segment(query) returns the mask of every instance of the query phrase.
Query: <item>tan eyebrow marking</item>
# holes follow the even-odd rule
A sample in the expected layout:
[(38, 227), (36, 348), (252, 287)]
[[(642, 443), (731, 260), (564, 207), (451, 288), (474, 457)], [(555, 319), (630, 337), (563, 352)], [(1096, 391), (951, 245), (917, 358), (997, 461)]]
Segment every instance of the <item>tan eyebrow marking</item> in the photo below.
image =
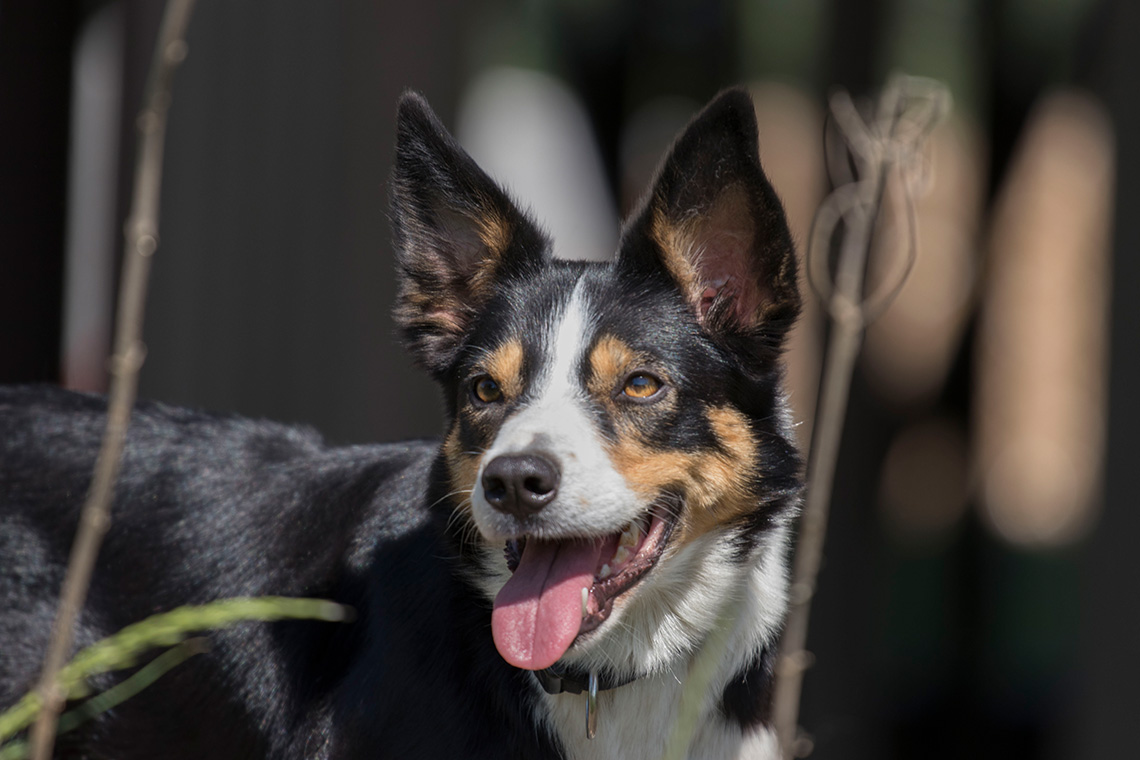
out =
[(523, 370), (524, 350), (521, 342), (516, 338), (512, 338), (494, 349), (485, 359), (482, 363), (484, 369), (500, 386), (505, 396), (509, 399), (518, 398), (523, 392)]
[(626, 373), (635, 368), (639, 360), (637, 353), (623, 341), (611, 335), (605, 335), (597, 341), (589, 356), (590, 374), (587, 387), (591, 393), (600, 399), (608, 399), (617, 383)]

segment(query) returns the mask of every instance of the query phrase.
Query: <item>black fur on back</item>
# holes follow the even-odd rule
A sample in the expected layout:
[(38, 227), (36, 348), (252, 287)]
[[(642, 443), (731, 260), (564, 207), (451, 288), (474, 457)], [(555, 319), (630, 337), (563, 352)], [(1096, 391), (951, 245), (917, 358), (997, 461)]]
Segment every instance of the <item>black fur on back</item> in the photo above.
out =
[[(329, 449), (312, 430), (141, 403), (132, 417), (112, 522), (95, 571), (90, 597), (77, 631), (78, 646), (87, 645), (153, 613), (227, 597), (264, 594), (321, 597), (352, 606), (358, 616), (352, 623), (300, 622), (245, 625), (208, 636), (210, 651), (187, 661), (105, 716), (59, 739), (59, 756), (124, 758), (331, 757), (393, 756), (398, 757), (502, 757), (501, 747), (511, 746), (517, 757), (555, 757), (552, 740), (530, 722), (531, 677), (504, 664), (487, 637), (470, 634), (485, 628), (489, 610), (455, 572), (459, 550), (443, 528), (448, 515), (427, 508), (441, 497), (435, 484), (436, 445), (428, 442)], [(0, 387), (0, 709), (14, 703), (36, 680), (81, 505), (88, 487), (104, 419), (104, 400), (45, 387)], [(104, 677), (95, 686), (107, 687), (116, 677)]]

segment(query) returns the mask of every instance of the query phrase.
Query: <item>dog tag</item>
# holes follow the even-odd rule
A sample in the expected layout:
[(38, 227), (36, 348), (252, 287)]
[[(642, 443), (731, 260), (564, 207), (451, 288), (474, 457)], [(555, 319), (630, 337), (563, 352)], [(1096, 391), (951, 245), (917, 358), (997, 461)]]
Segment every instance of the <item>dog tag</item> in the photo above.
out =
[(597, 702), (598, 680), (596, 671), (590, 671), (588, 680), (586, 722), (586, 733), (587, 739), (591, 740), (596, 736), (597, 718)]

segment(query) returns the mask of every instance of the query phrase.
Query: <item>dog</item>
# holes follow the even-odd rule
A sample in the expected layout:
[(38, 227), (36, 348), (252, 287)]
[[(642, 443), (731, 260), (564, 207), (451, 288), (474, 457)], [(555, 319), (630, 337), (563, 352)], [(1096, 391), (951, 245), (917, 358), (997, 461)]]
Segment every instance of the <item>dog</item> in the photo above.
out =
[[(442, 441), (331, 448), (309, 429), (140, 402), (132, 416), (110, 526), (75, 635), (84, 646), (157, 612), (234, 596), (320, 596), (352, 607), (355, 621), (250, 623), (209, 634), (209, 651), (178, 666), (131, 699), (58, 739), (57, 756), (92, 758), (661, 758), (695, 659), (708, 642), (709, 679), (689, 753), (690, 758), (777, 757), (770, 715), (774, 657), (787, 606), (789, 550), (802, 489), (802, 464), (783, 387), (782, 348), (800, 307), (795, 254), (781, 204), (761, 169), (753, 102), (739, 89), (723, 92), (695, 117), (668, 152), (646, 196), (625, 224), (613, 262), (556, 260), (551, 239), (460, 147), (417, 93), (401, 97), (391, 192), (399, 287), (395, 318), (411, 354), (442, 388), (447, 423)], [(43, 387), (15, 387), (0, 394), (0, 708), (11, 705), (36, 682), (83, 497), (90, 483), (107, 407), (101, 398)]]

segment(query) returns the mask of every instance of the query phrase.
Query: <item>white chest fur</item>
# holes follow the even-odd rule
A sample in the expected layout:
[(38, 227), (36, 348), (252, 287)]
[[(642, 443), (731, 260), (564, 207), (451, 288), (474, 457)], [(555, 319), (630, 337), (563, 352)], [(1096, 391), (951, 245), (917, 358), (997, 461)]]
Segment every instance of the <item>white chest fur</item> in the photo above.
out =
[[(682, 684), (670, 674), (644, 679), (598, 695), (599, 717), (595, 739), (587, 739), (585, 731), (585, 695), (563, 694), (545, 697), (549, 710), (548, 718), (562, 741), (568, 760), (658, 760), (663, 757), (672, 734), (682, 690)], [(775, 736), (769, 729), (760, 728), (744, 734), (738, 726), (720, 716), (715, 697), (707, 700), (687, 757), (705, 760), (774, 760), (778, 757)]]

